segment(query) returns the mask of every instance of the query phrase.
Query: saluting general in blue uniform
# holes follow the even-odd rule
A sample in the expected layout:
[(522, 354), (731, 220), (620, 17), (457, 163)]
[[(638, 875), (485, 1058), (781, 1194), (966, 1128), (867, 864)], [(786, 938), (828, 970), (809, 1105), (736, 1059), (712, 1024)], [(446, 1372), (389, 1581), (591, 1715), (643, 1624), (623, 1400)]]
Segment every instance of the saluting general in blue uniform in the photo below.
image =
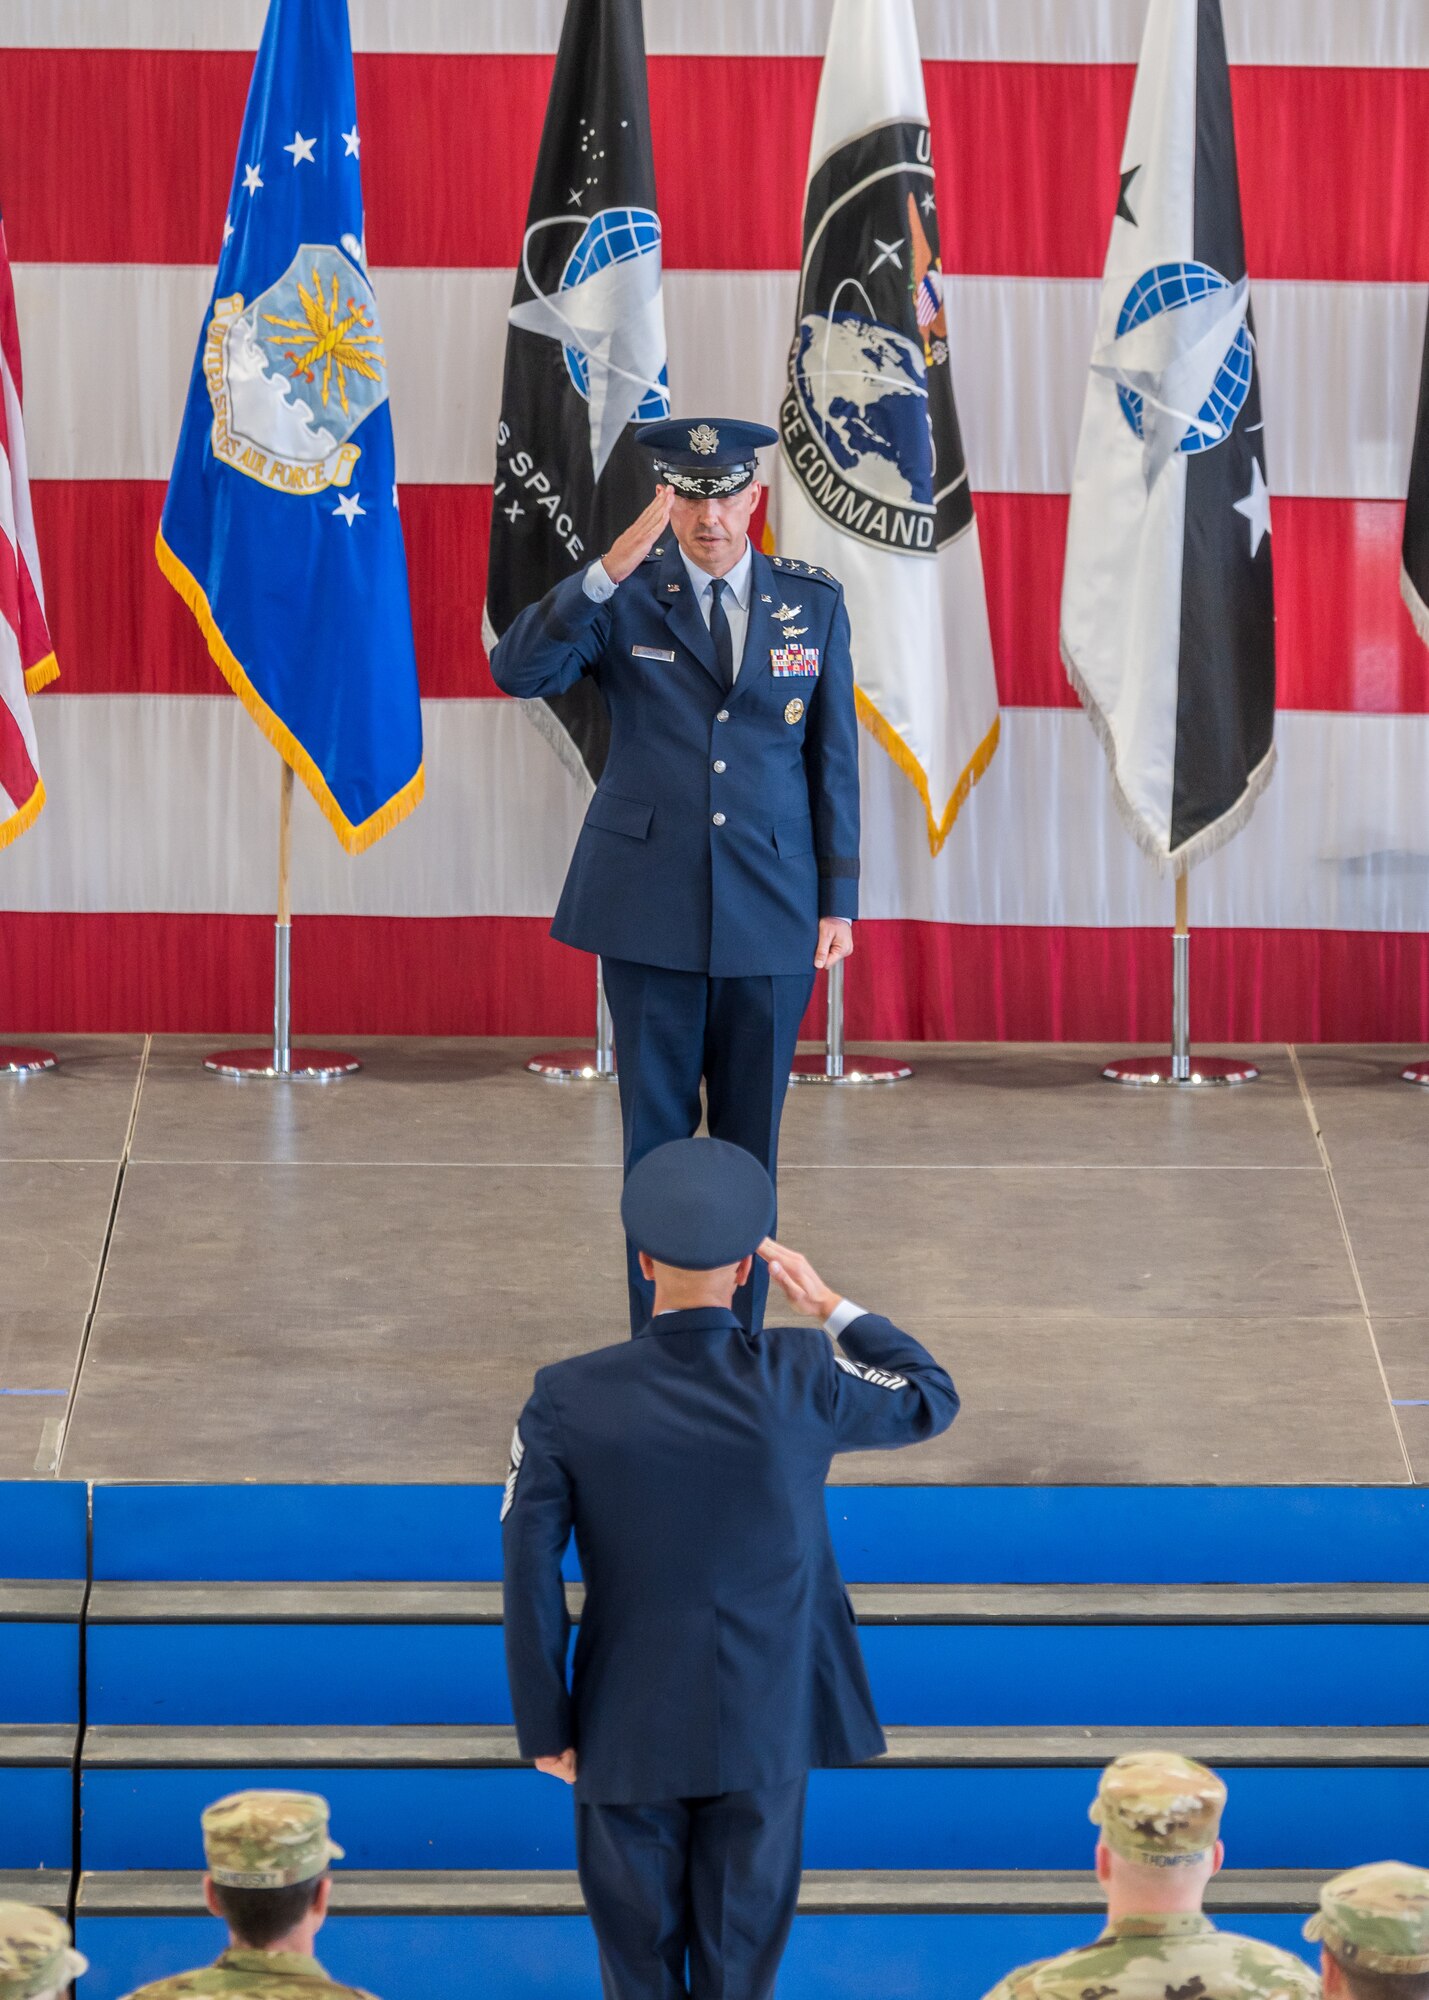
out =
[[(657, 497), (605, 556), (516, 617), (490, 662), (499, 687), (518, 697), (549, 697), (593, 675), (610, 709), (609, 757), (587, 813), (551, 930), (558, 940), (600, 955), (615, 1032), (627, 1172), (654, 1147), (698, 1130), (704, 1079), (709, 1133), (741, 1145), (773, 1172), (789, 1071), (816, 970), (851, 952), (859, 869), (858, 741), (847, 616), (841, 586), (826, 571), (754, 550), (747, 529), (759, 495), (756, 450), (776, 433), (755, 424), (691, 420), (643, 426), (639, 439), (656, 454)], [(768, 1279), (762, 1264), (734, 1302), (744, 1325), (760, 1325)], [(649, 1319), (651, 1293), (629, 1249), (632, 1331)]]
[[(949, 1375), (907, 1333), (831, 1292), (802, 1257), (767, 1238), (775, 1201), (767, 1174), (748, 1154), (714, 1139), (685, 1139), (658, 1148), (630, 1172), (621, 1211), (654, 1291), (655, 1315), (635, 1339), (540, 1370), (516, 1431), (504, 1503), (504, 1641), (521, 1753), (575, 1786), (579, 1875), (600, 1948), (606, 2000), (671, 2000), (681, 1995), (758, 2000), (771, 1993), (797, 1900), (808, 1769), (861, 1762), (885, 1748), (827, 1522), (823, 1484), (836, 1452), (909, 1445), (946, 1429), (959, 1404)], [(791, 1301), (825, 1328), (746, 1330), (729, 1306), (757, 1247)], [(569, 1622), (560, 1565), (573, 1530), (586, 1592), (570, 1681), (567, 1676)]]

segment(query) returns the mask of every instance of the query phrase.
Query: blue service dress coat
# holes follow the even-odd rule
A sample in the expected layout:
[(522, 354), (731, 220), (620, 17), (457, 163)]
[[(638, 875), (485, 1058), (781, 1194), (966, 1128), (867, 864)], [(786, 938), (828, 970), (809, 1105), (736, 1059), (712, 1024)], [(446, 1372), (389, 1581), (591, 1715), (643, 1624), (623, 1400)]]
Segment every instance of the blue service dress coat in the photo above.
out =
[[(840, 1355), (822, 1329), (745, 1330), (731, 1311), (705, 1308), (659, 1315), (633, 1340), (541, 1369), (517, 1429), (503, 1510), (505, 1644), (520, 1750), (528, 1758), (577, 1749), (577, 1801), (610, 1806), (700, 1797), (788, 1784), (813, 1767), (858, 1763), (884, 1750), (849, 1600), (836, 1563), (824, 1505), (825, 1478), (836, 1452), (910, 1445), (946, 1429), (959, 1409), (953, 1382), (920, 1344), (881, 1316), (862, 1314), (842, 1334)], [(568, 1685), (569, 1622), (560, 1565), (573, 1529), (586, 1596)]]
[(601, 687), (612, 720), (608, 761), (588, 809), (552, 926), (552, 936), (579, 949), (658, 967), (728, 977), (809, 972), (821, 916), (856, 917), (859, 867), (858, 743), (848, 621), (841, 587), (826, 571), (754, 551), (746, 643), (733, 691), (723, 688), (710, 635), (675, 540), (667, 538), (604, 604), (590, 600), (577, 573), (519, 615), (495, 648), (490, 665), (498, 687), (520, 698), (552, 696), (590, 673)]

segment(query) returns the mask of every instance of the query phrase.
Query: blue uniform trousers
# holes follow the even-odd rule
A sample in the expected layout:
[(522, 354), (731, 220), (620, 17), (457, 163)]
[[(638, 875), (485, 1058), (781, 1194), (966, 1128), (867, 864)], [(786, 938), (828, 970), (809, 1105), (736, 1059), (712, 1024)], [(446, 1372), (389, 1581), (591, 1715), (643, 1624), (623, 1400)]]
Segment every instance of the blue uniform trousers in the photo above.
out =
[(607, 2000), (765, 2000), (771, 1995), (795, 1911), (800, 1879), (806, 1777), (781, 1786), (650, 1805), (577, 1804), (577, 1855), (581, 1885), (600, 1949), (603, 1990)]
[[(709, 1135), (742, 1146), (763, 1164), (775, 1180), (780, 1122), (800, 1025), (812, 990), (814, 972), (721, 977), (602, 957), (603, 978), (613, 1021), (624, 1136), (624, 1171), (662, 1143), (695, 1135), (700, 1126), (703, 1077)], [(762, 1326), (768, 1286), (767, 1267), (756, 1259), (752, 1279), (736, 1293), (732, 1307), (743, 1325), (755, 1330)], [(632, 1332), (650, 1323), (654, 1288), (641, 1277), (635, 1247), (627, 1245)]]

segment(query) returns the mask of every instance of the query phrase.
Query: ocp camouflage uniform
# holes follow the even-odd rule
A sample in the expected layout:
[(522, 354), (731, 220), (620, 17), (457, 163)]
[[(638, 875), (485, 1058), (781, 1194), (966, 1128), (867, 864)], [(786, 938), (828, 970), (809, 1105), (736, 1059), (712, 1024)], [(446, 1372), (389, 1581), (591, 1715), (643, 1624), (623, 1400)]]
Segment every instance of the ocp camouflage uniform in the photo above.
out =
[[(1319, 2000), (1320, 1982), (1306, 1963), (1273, 1945), (1219, 1929), (1201, 1912), (1130, 1915), (1110, 1924), (1095, 1942), (1009, 1973), (987, 2000), (1167, 2000), (1173, 1995), (1202, 2000)], [(1145, 1752), (1117, 1759), (1104, 1771), (1089, 1815), (1110, 1849), (1139, 1866), (1170, 1869), (1199, 1863), (1216, 1844), (1226, 1792), (1223, 1782), (1205, 1766), (1170, 1752)]]
[(1395, 1976), (1416, 1977), (1429, 1971), (1429, 1871), (1392, 1860), (1356, 1867), (1326, 1882), (1320, 1891), (1319, 1910), (1304, 1927), (1305, 1938), (1322, 1943), (1351, 1976), (1358, 1969)]
[(373, 2000), (360, 1989), (333, 1982), (316, 1958), (300, 1954), (230, 1947), (211, 1966), (157, 1980), (140, 1988), (129, 2000), (206, 2000), (223, 1996), (223, 2000), (332, 2000), (332, 1996), (350, 1996), (350, 2000)]
[[(317, 1794), (278, 1790), (254, 1790), (227, 1796), (204, 1810), (202, 1824), (208, 1872), (216, 1885), (244, 1889), (279, 1889), (312, 1880), (327, 1872), (330, 1861), (344, 1855), (328, 1836), (328, 1802)], [(373, 2000), (364, 1990), (333, 1982), (316, 1958), (303, 1954), (231, 1945), (213, 1965), (151, 1982), (137, 1990), (128, 2000), (275, 2000)]]
[(1166, 2000), (1171, 1993), (1195, 1995), (1195, 2000), (1319, 2000), (1320, 1982), (1309, 1966), (1291, 1954), (1258, 1940), (1219, 1930), (1203, 1914), (1177, 1913), (1122, 1919), (1091, 1944), (1012, 1972), (994, 1990), (988, 2000), (1094, 2000)]
[(61, 1992), (88, 1969), (88, 1961), (72, 1948), (70, 1928), (61, 1917), (40, 1906), (0, 1901), (0, 2000), (38, 2000), (38, 1996)]

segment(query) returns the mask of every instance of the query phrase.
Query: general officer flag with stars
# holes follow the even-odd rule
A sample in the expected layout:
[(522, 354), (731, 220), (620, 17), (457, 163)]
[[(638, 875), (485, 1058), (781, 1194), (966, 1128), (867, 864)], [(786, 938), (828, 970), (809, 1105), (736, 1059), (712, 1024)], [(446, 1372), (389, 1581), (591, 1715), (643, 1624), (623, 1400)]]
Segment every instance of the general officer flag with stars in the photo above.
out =
[[(599, 556), (654, 496), (651, 461), (635, 442), (639, 425), (670, 416), (662, 293), (661, 227), (657, 211), (640, 0), (568, 0), (539, 150), (510, 313), (496, 456), (484, 637), (490, 651), (520, 611)], [(569, 768), (588, 789), (600, 777), (609, 745), (609, 719), (601, 692), (589, 675), (561, 695), (524, 704)]]
[(195, 615), (219, 669), (265, 734), (310, 790), (348, 852), (362, 852), (412, 811), (423, 792), (421, 720), (388, 391), (388, 360), (366, 261), (357, 116), (347, 0), (271, 0), (249, 92), (212, 298), (204, 321), (156, 548), (159, 566)]
[(1230, 89), (1219, 0), (1150, 0), (1129, 120), (1073, 480), (1061, 612), (1061, 647), (1066, 670), (1107, 751), (1116, 801), (1133, 835), (1158, 865), (1178, 874), (1241, 828), (1270, 776), (1274, 761), (1275, 652), (1270, 514), (1255, 335), (1243, 243)]

